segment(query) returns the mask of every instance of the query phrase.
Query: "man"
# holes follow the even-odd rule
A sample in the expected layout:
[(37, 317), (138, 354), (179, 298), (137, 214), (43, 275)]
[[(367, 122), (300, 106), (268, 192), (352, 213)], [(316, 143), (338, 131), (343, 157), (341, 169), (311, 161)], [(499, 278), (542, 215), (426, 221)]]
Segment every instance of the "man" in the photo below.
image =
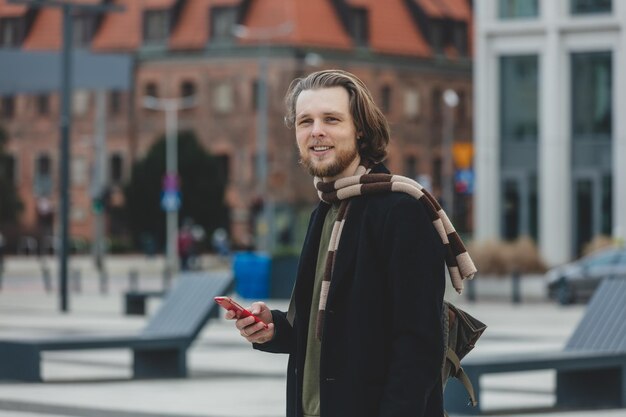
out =
[[(285, 120), (289, 127), (294, 127), (302, 163), (314, 178), (323, 200), (312, 214), (298, 269), (298, 274), (289, 312), (271, 310), (262, 302), (253, 303), (249, 310), (270, 325), (266, 329), (249, 317), (235, 321), (240, 334), (261, 351), (290, 354), (287, 379), (287, 417), (419, 417), (443, 416), (441, 372), (443, 357), (443, 339), (441, 317), (444, 288), (445, 246), (433, 223), (433, 216), (418, 197), (405, 192), (379, 192), (388, 185), (378, 183), (380, 179), (393, 180), (382, 163), (389, 140), (389, 126), (364, 84), (352, 74), (337, 70), (315, 72), (293, 82), (286, 97), (287, 113)], [(364, 174), (372, 184), (367, 186), (353, 185)], [(227, 319), (236, 319), (235, 313), (227, 312)]]

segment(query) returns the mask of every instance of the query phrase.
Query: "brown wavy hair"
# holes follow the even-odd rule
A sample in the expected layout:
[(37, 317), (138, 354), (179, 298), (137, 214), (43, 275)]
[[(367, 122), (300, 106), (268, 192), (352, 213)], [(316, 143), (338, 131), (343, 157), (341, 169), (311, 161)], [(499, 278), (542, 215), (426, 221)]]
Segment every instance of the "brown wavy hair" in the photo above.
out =
[(370, 92), (364, 83), (357, 76), (342, 70), (332, 69), (315, 72), (303, 78), (297, 78), (291, 82), (285, 98), (286, 111), (285, 122), (288, 128), (293, 128), (295, 124), (295, 110), (297, 99), (302, 91), (342, 86), (349, 94), (349, 106), (356, 130), (361, 135), (358, 141), (358, 151), (364, 163), (378, 163), (385, 159), (387, 153), (386, 149), (390, 138), (390, 131), (387, 121), (382, 112), (375, 104)]

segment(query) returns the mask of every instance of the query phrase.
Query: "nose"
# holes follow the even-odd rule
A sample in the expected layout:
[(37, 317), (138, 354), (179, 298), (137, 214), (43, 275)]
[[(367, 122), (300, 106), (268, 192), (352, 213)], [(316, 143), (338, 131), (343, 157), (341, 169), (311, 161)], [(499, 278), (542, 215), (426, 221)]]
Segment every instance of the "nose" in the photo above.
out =
[(316, 119), (313, 122), (311, 133), (312, 138), (313, 137), (318, 137), (323, 136), (325, 135), (322, 123), (321, 121)]

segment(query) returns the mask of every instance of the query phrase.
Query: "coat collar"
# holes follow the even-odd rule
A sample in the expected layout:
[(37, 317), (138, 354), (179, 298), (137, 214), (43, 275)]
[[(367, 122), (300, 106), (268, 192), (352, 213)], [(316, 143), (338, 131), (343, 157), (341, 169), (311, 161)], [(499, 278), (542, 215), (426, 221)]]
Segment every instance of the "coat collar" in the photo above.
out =
[[(297, 314), (300, 318), (308, 316), (312, 294), (312, 289), (315, 276), (321, 233), (326, 215), (330, 207), (328, 203), (320, 202), (312, 215), (309, 232), (303, 246), (298, 272), (298, 278), (295, 290), (295, 294), (300, 313), (305, 315)], [(366, 199), (361, 197), (351, 198), (349, 211), (342, 232), (341, 240), (337, 252), (328, 300), (328, 305), (332, 307), (332, 298), (335, 289), (352, 273), (360, 231), (360, 227), (365, 208)], [(372, 167), (371, 173), (390, 173), (383, 164), (377, 164)], [(304, 311), (300, 309), (304, 307)]]

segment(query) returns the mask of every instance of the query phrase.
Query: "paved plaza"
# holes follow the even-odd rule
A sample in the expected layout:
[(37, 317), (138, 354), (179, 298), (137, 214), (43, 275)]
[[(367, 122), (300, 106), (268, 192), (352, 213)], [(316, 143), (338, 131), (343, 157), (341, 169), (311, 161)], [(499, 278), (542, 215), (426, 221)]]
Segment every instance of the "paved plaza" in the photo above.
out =
[[(0, 417), (49, 417), (66, 416), (89, 417), (192, 417), (284, 417), (286, 356), (253, 351), (228, 322), (221, 318), (209, 322), (189, 351), (189, 379), (131, 380), (131, 353), (126, 350), (96, 350), (44, 353), (43, 383), (0, 381)], [(162, 289), (162, 259), (136, 256), (111, 258), (108, 263), (108, 282), (104, 293), (88, 257), (72, 259), (71, 270), (81, 271), (70, 287), (70, 313), (59, 313), (55, 259), (48, 259), (51, 276), (52, 291), (46, 292), (40, 264), (33, 258), (8, 258), (0, 296), (0, 338), (38, 335), (98, 333), (134, 333), (144, 325), (145, 316), (124, 316), (122, 295), (132, 284), (144, 289)], [(560, 349), (584, 312), (584, 306), (560, 307), (543, 299), (540, 279), (523, 285), (523, 303), (517, 306), (510, 303), (505, 284), (484, 279), (478, 288), (478, 302), (469, 304), (462, 296), (451, 298), (490, 326), (472, 354), (488, 355), (493, 352), (522, 352)], [(626, 416), (626, 410), (555, 412), (549, 409), (554, 401), (554, 371), (540, 371), (484, 377), (483, 406), (494, 416), (613, 417)], [(227, 269), (229, 264), (212, 258), (204, 258), (201, 266), (208, 269)], [(286, 309), (287, 300), (266, 300), (273, 307)], [(149, 314), (158, 308), (160, 299), (152, 299), (148, 305)], [(138, 272), (137, 283), (128, 278), (131, 270)]]

